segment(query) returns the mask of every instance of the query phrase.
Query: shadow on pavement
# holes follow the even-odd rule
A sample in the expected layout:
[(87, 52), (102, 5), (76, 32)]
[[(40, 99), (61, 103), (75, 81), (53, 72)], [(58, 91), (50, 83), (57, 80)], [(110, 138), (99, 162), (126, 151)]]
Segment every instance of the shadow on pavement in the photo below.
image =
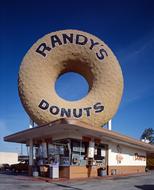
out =
[(66, 185), (55, 183), (54, 182), (55, 185), (66, 188), (70, 188), (72, 190), (82, 190), (84, 189), (77, 188), (72, 186)]
[(135, 187), (142, 190), (154, 190), (154, 185), (150, 184), (152, 185), (136, 185)]
[(0, 174), (6, 175), (19, 176), (17, 175), (24, 176), (28, 176), (28, 173), (26, 172), (20, 172), (6, 171), (0, 171)]

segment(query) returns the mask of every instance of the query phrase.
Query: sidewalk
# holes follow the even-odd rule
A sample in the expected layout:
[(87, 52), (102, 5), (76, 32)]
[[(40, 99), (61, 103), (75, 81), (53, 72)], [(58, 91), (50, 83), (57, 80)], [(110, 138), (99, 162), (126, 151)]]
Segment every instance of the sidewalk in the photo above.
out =
[(107, 176), (99, 177), (101, 176), (95, 177), (85, 178), (69, 179), (65, 178), (53, 179), (45, 177), (40, 177), (24, 176), (17, 176), (18, 179), (25, 180), (35, 181), (35, 182), (37, 181), (42, 182), (40, 181), (49, 183), (56, 182), (75, 182), (80, 180), (81, 181), (86, 181), (84, 180), (88, 181), (93, 179), (102, 180), (116, 180), (126, 178), (124, 179), (132, 177), (137, 177), (149, 175), (152, 173), (148, 172), (145, 172), (143, 173), (138, 173), (126, 174)]

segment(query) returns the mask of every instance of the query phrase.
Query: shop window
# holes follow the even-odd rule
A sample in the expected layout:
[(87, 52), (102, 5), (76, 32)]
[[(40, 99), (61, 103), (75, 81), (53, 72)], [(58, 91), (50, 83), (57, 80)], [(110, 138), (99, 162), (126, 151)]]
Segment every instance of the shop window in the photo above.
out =
[(85, 165), (87, 164), (86, 157), (87, 147), (86, 149), (86, 144), (81, 141), (74, 140), (73, 139), (71, 144), (72, 146), (72, 165)]

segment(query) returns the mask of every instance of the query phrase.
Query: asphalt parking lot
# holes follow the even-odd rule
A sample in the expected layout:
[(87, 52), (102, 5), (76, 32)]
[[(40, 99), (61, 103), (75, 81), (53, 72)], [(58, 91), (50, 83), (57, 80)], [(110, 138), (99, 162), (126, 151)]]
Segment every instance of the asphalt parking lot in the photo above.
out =
[(105, 179), (101, 178), (97, 179), (72, 180), (68, 181), (61, 181), (47, 182), (39, 180), (35, 178), (25, 176), (17, 175), (0, 174), (0, 190), (27, 190), (25, 189), (32, 190), (154, 190), (154, 172), (150, 172), (152, 173), (129, 176), (121, 177), (115, 177), (111, 179)]

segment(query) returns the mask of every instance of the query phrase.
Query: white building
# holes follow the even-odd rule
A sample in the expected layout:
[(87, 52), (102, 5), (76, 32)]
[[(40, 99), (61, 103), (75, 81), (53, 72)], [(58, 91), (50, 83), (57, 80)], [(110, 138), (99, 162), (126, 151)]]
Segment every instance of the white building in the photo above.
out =
[(0, 165), (5, 164), (10, 164), (8, 165), (13, 164), (19, 163), (18, 162), (18, 153), (8, 152), (0, 152)]

